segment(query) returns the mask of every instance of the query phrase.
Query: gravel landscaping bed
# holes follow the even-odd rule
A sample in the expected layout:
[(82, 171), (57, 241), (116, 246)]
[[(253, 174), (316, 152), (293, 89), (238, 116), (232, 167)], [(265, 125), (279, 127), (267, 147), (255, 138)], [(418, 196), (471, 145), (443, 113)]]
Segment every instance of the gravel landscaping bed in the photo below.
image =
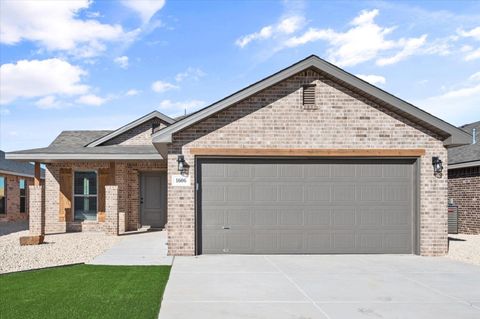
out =
[(449, 250), (448, 257), (456, 260), (477, 265), (480, 265), (480, 235), (469, 235), (459, 234), (455, 235), (449, 234)]
[(19, 237), (28, 235), (27, 223), (0, 223), (0, 273), (4, 273), (70, 264), (88, 262), (111, 247), (119, 238), (115, 236), (108, 236), (102, 233), (92, 233), (84, 232), (46, 235), (44, 244), (40, 245), (24, 246), (20, 246), (19, 241)]

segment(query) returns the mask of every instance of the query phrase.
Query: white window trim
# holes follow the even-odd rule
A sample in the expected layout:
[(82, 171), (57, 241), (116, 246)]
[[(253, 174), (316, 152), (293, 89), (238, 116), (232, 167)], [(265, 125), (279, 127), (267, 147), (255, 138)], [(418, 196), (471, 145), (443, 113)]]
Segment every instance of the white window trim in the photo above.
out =
[[(99, 181), (99, 177), (98, 170), (96, 169), (82, 169), (80, 170), (73, 170), (72, 187), (72, 222), (80, 222), (82, 223), (87, 222), (85, 223), (92, 222), (98, 222), (98, 203)], [(78, 172), (94, 172), (96, 175), (96, 179), (97, 191), (96, 195), (78, 195), (78, 197), (96, 197), (96, 219), (94, 220), (85, 220), (87, 219), (82, 220), (78, 219), (77, 221), (75, 218), (75, 196), (76, 198), (75, 189), (75, 173), (77, 173)]]

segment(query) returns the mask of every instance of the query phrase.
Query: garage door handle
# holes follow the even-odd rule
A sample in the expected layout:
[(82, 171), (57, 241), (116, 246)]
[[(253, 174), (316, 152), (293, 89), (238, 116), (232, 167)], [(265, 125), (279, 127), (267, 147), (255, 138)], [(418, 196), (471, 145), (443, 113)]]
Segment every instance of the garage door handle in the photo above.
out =
[(225, 226), (221, 227), (226, 230), (229, 230), (231, 228), (226, 226)]

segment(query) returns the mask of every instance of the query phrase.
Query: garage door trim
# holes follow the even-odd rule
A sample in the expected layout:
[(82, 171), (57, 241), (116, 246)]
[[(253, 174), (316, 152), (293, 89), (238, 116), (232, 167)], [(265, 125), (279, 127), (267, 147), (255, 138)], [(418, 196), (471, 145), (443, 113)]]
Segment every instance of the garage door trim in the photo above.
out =
[(329, 161), (334, 160), (381, 160), (391, 161), (398, 160), (413, 160), (412, 168), (413, 170), (413, 176), (412, 201), (413, 205), (412, 228), (412, 254), (420, 255), (420, 216), (419, 212), (420, 206), (420, 176), (421, 158), (408, 156), (402, 157), (316, 157), (280, 156), (271, 157), (259, 156), (203, 156), (199, 155), (194, 157), (195, 169), (195, 190), (194, 194), (195, 212), (195, 254), (198, 255), (202, 254), (202, 245), (201, 240), (202, 232), (201, 191), (202, 193), (201, 164), (207, 162), (237, 161), (246, 160), (300, 160), (298, 161), (307, 160)]

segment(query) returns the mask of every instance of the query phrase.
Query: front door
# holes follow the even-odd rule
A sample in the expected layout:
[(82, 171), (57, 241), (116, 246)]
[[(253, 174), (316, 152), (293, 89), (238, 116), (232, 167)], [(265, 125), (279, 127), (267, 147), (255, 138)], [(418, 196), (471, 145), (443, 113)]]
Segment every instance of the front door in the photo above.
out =
[(140, 189), (140, 199), (141, 221), (142, 226), (148, 226), (156, 228), (163, 228), (167, 221), (167, 207), (166, 203), (167, 197), (167, 185), (166, 172), (145, 172), (140, 175), (141, 186)]

